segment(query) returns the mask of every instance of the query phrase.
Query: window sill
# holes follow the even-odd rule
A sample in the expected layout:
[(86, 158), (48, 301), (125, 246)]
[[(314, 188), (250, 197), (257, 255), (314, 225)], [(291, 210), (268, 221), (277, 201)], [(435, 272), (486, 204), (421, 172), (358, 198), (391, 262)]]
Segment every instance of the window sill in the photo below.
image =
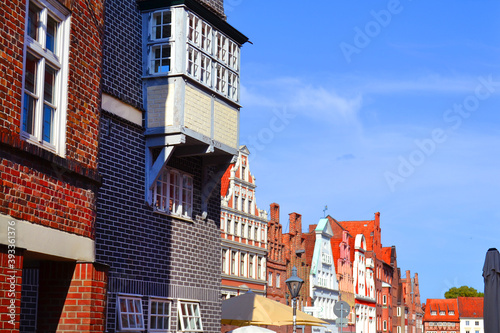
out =
[(157, 214), (168, 216), (175, 219), (193, 223), (196, 222), (190, 217), (177, 215), (166, 212), (153, 208), (153, 212)]

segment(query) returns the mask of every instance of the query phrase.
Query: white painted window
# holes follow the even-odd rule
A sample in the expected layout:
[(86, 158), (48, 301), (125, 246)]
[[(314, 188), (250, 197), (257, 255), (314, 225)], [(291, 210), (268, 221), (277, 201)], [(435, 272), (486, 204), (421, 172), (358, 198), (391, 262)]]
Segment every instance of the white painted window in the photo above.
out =
[(385, 319), (383, 322), (383, 330), (386, 331), (387, 329), (387, 322)]
[(117, 300), (118, 306), (118, 317), (119, 329), (123, 331), (135, 331), (144, 329), (144, 321), (142, 305), (141, 299), (139, 297), (125, 296), (118, 296)]
[(237, 253), (236, 251), (232, 251), (231, 256), (231, 274), (234, 275), (236, 274), (236, 270), (235, 272), (236, 267)]
[(212, 38), (213, 40), (212, 28), (210, 25), (203, 21), (202, 20), (201, 27), (201, 48), (205, 51), (211, 54), (212, 52)]
[(29, 1), (28, 5), (26, 23), (24, 60), (22, 114), (21, 123), (21, 137), (60, 155), (64, 155), (65, 145), (65, 134), (69, 53), (69, 32), (70, 26), (69, 12), (62, 6), (52, 6), (53, 2), (41, 0), (39, 1)]
[(397, 309), (397, 315), (398, 317), (401, 316), (401, 309), (399, 306)]
[(223, 35), (217, 31), (216, 36), (216, 54), (215, 54), (219, 61), (223, 62), (221, 63), (226, 63), (227, 59), (226, 57), (227, 55), (227, 38)]
[(262, 279), (262, 258), (260, 257), (258, 257), (257, 260), (258, 267), (257, 272), (257, 277), (258, 279)]
[(276, 287), (279, 288), (280, 288), (281, 284), (280, 278), (280, 274), (278, 272), (276, 275)]
[(215, 89), (219, 92), (224, 95), (226, 94), (227, 85), (226, 68), (219, 64), (217, 64), (216, 67)]
[(188, 74), (196, 78), (198, 78), (200, 74), (199, 67), (199, 61), (200, 53), (192, 47), (188, 47), (187, 62), (188, 60), (187, 69), (187, 74)]
[(164, 168), (160, 173), (152, 190), (153, 203), (156, 210), (177, 216), (191, 218), (193, 205), (193, 180), (192, 176), (177, 170), (168, 168)]
[(254, 262), (255, 258), (254, 255), (249, 255), (249, 269), (248, 267), (249, 272), (249, 276), (250, 278), (254, 278)]
[(387, 303), (387, 296), (385, 295), (382, 296), (383, 300), (383, 304), (386, 305)]
[(239, 47), (234, 42), (230, 41), (229, 40), (228, 49), (228, 63), (229, 67), (236, 71), (238, 71), (239, 63)]
[(227, 88), (227, 94), (230, 99), (237, 101), (238, 99), (238, 89), (239, 85), (238, 81), (238, 77), (235, 73), (228, 71)]
[(149, 304), (149, 332), (167, 332), (171, 329), (170, 325), (171, 311), (171, 303), (169, 300), (157, 299), (150, 299)]
[(224, 249), (222, 251), (222, 271), (223, 273), (227, 273), (227, 258), (228, 250)]
[(150, 37), (148, 50), (149, 56), (149, 74), (164, 74), (170, 72), (171, 60), (171, 49), (170, 40), (172, 36), (172, 12), (169, 10), (159, 10), (161, 11), (156, 11), (151, 14), (150, 23), (150, 31), (149, 35)]
[(273, 284), (272, 282), (273, 276), (272, 272), (269, 272), (268, 275), (268, 286), (272, 286)]
[(246, 271), (245, 269), (246, 255), (243, 253), (241, 253), (240, 256), (240, 276), (245, 276)]
[(178, 314), (180, 324), (180, 328), (182, 332), (202, 332), (203, 330), (200, 309), (199, 303), (183, 301), (178, 301), (178, 310), (179, 316)]

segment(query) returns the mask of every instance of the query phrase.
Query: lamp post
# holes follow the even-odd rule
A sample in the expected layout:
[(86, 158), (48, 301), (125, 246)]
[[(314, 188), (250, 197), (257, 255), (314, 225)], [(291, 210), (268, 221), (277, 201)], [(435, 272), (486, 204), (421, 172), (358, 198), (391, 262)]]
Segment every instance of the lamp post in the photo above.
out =
[(294, 266), (292, 270), (292, 274), (290, 278), (285, 281), (290, 292), (292, 300), (293, 308), (293, 333), (296, 333), (296, 298), (298, 297), (301, 287), (304, 282), (301, 278), (297, 276), (297, 268)]

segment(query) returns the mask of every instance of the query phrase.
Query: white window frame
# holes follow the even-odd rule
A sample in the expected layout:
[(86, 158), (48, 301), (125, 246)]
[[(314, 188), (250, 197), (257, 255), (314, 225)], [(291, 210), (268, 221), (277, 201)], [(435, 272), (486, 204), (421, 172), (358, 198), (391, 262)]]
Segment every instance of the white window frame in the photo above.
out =
[[(163, 9), (150, 13), (148, 29), (148, 59), (147, 72), (151, 75), (164, 75), (170, 73), (172, 69), (174, 60), (173, 57), (174, 54), (173, 49), (174, 36), (175, 30), (174, 32), (175, 25), (173, 24), (174, 20), (174, 11), (167, 9)], [(170, 15), (170, 20), (169, 24), (164, 24), (163, 22), (159, 25), (155, 24), (154, 19), (155, 15), (164, 13), (169, 11)], [(160, 38), (156, 38), (154, 31), (155, 27), (160, 27), (170, 25), (170, 36), (161, 36)], [(168, 63), (168, 70), (162, 70), (164, 61)], [(155, 69), (155, 62), (160, 61), (160, 65), (156, 71)], [(159, 50), (159, 57), (156, 57), (156, 50)], [(166, 52), (165, 46), (168, 50), (168, 55), (163, 53)]]
[[(171, 331), (172, 326), (171, 325), (171, 313), (172, 301), (167, 299), (161, 298), (151, 297), (149, 300), (149, 305), (148, 310), (149, 308), (148, 323), (148, 332), (167, 332)], [(161, 318), (167, 319), (167, 328), (158, 328), (158, 321)], [(162, 304), (162, 306), (167, 306), (167, 311), (162, 311), (165, 313), (158, 313), (158, 304)], [(157, 303), (156, 309), (157, 313), (153, 313), (153, 303)], [(155, 320), (155, 324), (156, 328), (152, 327), (153, 320)]]
[(240, 276), (245, 276), (246, 272), (246, 253), (240, 253), (240, 262), (239, 268), (240, 272)]
[[(56, 1), (44, 0), (31, 0), (26, 3), (25, 34), (25, 44), (23, 52), (23, 92), (20, 135), (22, 139), (40, 146), (61, 156), (65, 155), (68, 75), (69, 56), (70, 12)], [(55, 70), (54, 80), (52, 90), (52, 102), (45, 101), (44, 88), (46, 71), (49, 66)], [(29, 91), (26, 87), (26, 73), (28, 53), (36, 59), (35, 71), (33, 81), (33, 92)], [(35, 39), (29, 33), (29, 9), (31, 4), (40, 8), (37, 24), (35, 28)], [(57, 23), (54, 39), (54, 50), (50, 50), (47, 46), (47, 23), (50, 18)], [(44, 141), (44, 117), (46, 109), (52, 109), (49, 141)], [(29, 111), (25, 112), (29, 106), (28, 99), (33, 100), (33, 106), (30, 117), (26, 117)], [(28, 128), (28, 121), (31, 117), (31, 129)]]
[(272, 272), (268, 272), (268, 286), (270, 286), (270, 288), (273, 284), (273, 276)]
[(383, 331), (387, 331), (387, 322), (385, 319), (383, 322)]
[(227, 269), (228, 259), (227, 255), (229, 251), (226, 249), (222, 249), (222, 273), (227, 274)]
[(238, 258), (238, 254), (237, 251), (231, 251), (230, 273), (231, 275), (235, 275), (237, 274), (236, 269), (236, 263)]
[(276, 287), (279, 288), (280, 288), (281, 283), (280, 278), (280, 274), (278, 273), (276, 273)]
[(255, 272), (255, 255), (249, 255), (248, 260), (248, 273), (249, 271), (248, 277), (250, 278), (254, 278)]
[[(178, 216), (192, 220), (193, 204), (194, 182), (193, 176), (189, 174), (176, 169), (165, 167), (159, 173), (151, 191), (154, 209), (157, 211), (165, 213), (174, 216)], [(174, 175), (174, 184), (172, 184), (170, 175)], [(172, 194), (172, 190), (175, 192)], [(177, 194), (175, 191), (177, 189)]]
[[(136, 331), (145, 329), (144, 324), (144, 317), (141, 297), (139, 296), (117, 295), (117, 318), (119, 326), (119, 331)], [(129, 320), (126, 325), (123, 320), (125, 316), (127, 319), (134, 318), (135, 320), (135, 325), (131, 326)], [(123, 311), (122, 306), (122, 300), (125, 305), (125, 311)]]
[(386, 305), (387, 303), (387, 297), (388, 296), (384, 295), (382, 297), (383, 302), (382, 300), (383, 305)]
[(262, 267), (263, 263), (262, 261), (262, 257), (257, 256), (257, 279), (262, 279)]
[(201, 311), (199, 302), (194, 301), (190, 301), (178, 300), (178, 317), (180, 325), (180, 331), (185, 332), (203, 332), (203, 328), (201, 316)]

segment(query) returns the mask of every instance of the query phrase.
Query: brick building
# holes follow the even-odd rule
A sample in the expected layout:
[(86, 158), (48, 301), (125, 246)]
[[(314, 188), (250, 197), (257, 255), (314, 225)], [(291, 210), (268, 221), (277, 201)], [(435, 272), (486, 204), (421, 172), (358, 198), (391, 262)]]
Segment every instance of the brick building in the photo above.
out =
[(405, 271), (405, 277), (400, 278), (399, 287), (399, 296), (397, 302), (397, 312), (396, 316), (399, 317), (398, 324), (397, 333), (403, 332), (414, 333), (423, 333), (423, 318), (424, 314), (421, 303), (419, 289), (418, 275), (416, 272), (413, 278), (411, 277), (410, 270)]
[(378, 332), (388, 331), (392, 331), (394, 324), (394, 317), (395, 313), (394, 302), (398, 287), (398, 281), (394, 279), (397, 268), (395, 257), (396, 252), (392, 250), (392, 247), (382, 247), (381, 240), (380, 213), (376, 212), (374, 220), (354, 221), (339, 221), (340, 224), (353, 235), (364, 234), (366, 245), (365, 257), (373, 264), (375, 296), (376, 304), (375, 330)]
[[(289, 233), (283, 234), (283, 242), (285, 245), (285, 252), (287, 263), (287, 270), (286, 279), (292, 276), (292, 269), (295, 265), (297, 269), (297, 276), (304, 280), (299, 296), (297, 299), (297, 309), (302, 310), (306, 306), (311, 306), (312, 304), (310, 294), (310, 284), (309, 277), (312, 258), (314, 250), (314, 235), (310, 234), (304, 234), (302, 231), (302, 216), (297, 213), (289, 213)], [(285, 294), (287, 305), (292, 305), (292, 304), (288, 289)]]
[(286, 294), (288, 291), (285, 281), (288, 278), (287, 273), (286, 259), (285, 246), (283, 242), (282, 226), (280, 223), (280, 206), (276, 203), (272, 203), (270, 206), (270, 219), (268, 223), (268, 244), (269, 252), (267, 260), (267, 276), (273, 276), (275, 282), (267, 286), (266, 297), (277, 301), (286, 305)]
[[(239, 152), (238, 159), (226, 171), (221, 180), (221, 215), (222, 277), (222, 298), (224, 299), (242, 294), (250, 290), (262, 296), (266, 296), (266, 258), (268, 254), (267, 238), (268, 234), (267, 225), (267, 212), (257, 209), (255, 191), (256, 187), (255, 178), (251, 173), (248, 157), (250, 153), (246, 146), (241, 146)], [(279, 274), (276, 278), (276, 283), (281, 283)]]
[(1, 49), (0, 54), (1, 75), (0, 90), (0, 235), (0, 274), (2, 283), (0, 331), (7, 332), (57, 331), (102, 332), (104, 328), (104, 318), (106, 279), (106, 267), (98, 263), (94, 253), (95, 237), (95, 210), (96, 192), (100, 184), (97, 167), (103, 22), (103, 1), (84, 2), (48, 0), (14, 1), (3, 2), (0, 8)]
[(97, 202), (96, 258), (109, 266), (107, 317), (106, 332), (129, 331), (189, 331), (220, 332), (221, 241), (220, 236), (220, 178), (238, 152), (239, 86), (240, 47), (248, 39), (226, 22), (221, 0), (200, 1), (108, 0), (106, 4), (106, 24), (103, 66), (103, 92), (100, 158), (99, 170), (103, 179)]

